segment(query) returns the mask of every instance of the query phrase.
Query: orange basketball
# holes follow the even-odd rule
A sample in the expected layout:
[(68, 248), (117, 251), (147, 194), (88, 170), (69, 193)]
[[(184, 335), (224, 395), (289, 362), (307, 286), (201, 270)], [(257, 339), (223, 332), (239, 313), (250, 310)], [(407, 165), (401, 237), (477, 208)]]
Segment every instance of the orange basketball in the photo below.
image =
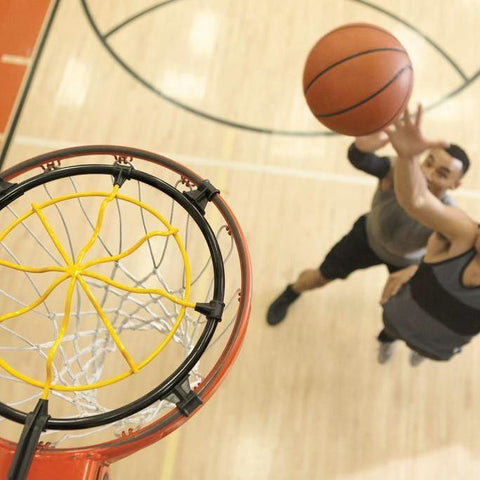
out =
[(413, 70), (407, 51), (391, 33), (377, 26), (364, 23), (354, 23), (344, 25), (329, 32), (316, 43), (310, 52), (306, 61), (303, 77), (303, 88), (308, 106), (316, 118), (329, 129), (345, 135), (360, 136), (376, 132), (386, 127), (402, 114), (407, 105), (413, 86)]

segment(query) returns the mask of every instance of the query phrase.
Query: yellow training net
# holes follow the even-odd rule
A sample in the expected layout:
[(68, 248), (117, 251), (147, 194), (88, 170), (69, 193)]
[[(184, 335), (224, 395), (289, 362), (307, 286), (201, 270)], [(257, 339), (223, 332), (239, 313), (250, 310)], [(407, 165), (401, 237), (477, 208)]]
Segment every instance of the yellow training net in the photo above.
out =
[[(56, 277), (33, 302), (21, 308), (0, 315), (0, 323), (13, 318), (20, 317), (32, 311), (45, 301), (61, 284), (68, 283), (64, 303), (64, 311), (56, 337), (49, 348), (45, 364), (45, 380), (39, 380), (21, 373), (0, 357), (0, 366), (10, 374), (24, 382), (43, 389), (42, 398), (48, 398), (50, 390), (65, 391), (78, 391), (94, 389), (109, 385), (136, 373), (152, 361), (164, 348), (175, 334), (185, 314), (186, 308), (195, 308), (195, 303), (189, 302), (191, 278), (191, 274), (188, 256), (178, 230), (171, 225), (168, 220), (150, 206), (139, 200), (119, 193), (119, 186), (115, 185), (111, 192), (94, 191), (88, 192), (78, 192), (59, 196), (38, 204), (32, 203), (30, 210), (19, 216), (0, 234), (0, 242), (32, 216), (37, 216), (65, 265), (50, 265), (39, 267), (24, 265), (0, 259), (0, 265), (8, 269), (34, 274), (55, 273)], [(128, 365), (128, 369), (117, 375), (88, 384), (75, 384), (69, 385), (55, 384), (53, 380), (53, 363), (71, 320), (72, 300), (74, 292), (78, 285), (103, 323), (118, 350)], [(176, 321), (157, 347), (140, 361), (135, 362), (127, 347), (121, 340), (107, 314), (86, 280), (91, 279), (121, 291), (144, 295), (153, 295), (165, 298), (180, 306)], [(171, 236), (175, 241), (182, 257), (184, 266), (185, 286), (182, 299), (161, 288), (149, 288), (122, 283), (91, 269), (98, 265), (118, 262), (131, 255), (153, 237), (166, 237)], [(86, 256), (98, 239), (114, 200), (130, 203), (149, 213), (165, 226), (165, 231), (149, 231), (141, 236), (134, 244), (116, 254), (85, 261)], [(44, 213), (51, 206), (59, 207), (63, 202), (95, 196), (103, 199), (100, 204), (92, 234), (88, 240), (75, 256), (70, 255)]]

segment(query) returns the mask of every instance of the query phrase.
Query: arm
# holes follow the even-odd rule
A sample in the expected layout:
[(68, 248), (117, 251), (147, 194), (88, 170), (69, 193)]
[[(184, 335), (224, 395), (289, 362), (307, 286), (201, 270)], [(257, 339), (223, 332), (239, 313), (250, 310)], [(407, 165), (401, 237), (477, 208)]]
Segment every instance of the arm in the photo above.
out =
[(428, 190), (426, 180), (420, 168), (419, 158), (399, 158), (395, 171), (395, 192), (400, 205), (411, 217), (432, 230), (440, 233), (452, 242), (465, 236), (471, 236), (475, 234), (476, 228), (474, 223), (465, 212), (455, 207), (445, 204)]
[(382, 293), (380, 302), (383, 306), (390, 298), (398, 293), (402, 286), (408, 282), (412, 277), (418, 269), (418, 265), (412, 265), (389, 275), (386, 283)]
[(391, 162), (389, 157), (379, 157), (373, 152), (388, 143), (388, 137), (382, 132), (362, 137), (357, 137), (354, 142), (350, 145), (348, 152), (348, 158), (351, 164), (356, 168), (372, 175), (382, 180), (389, 172), (391, 168)]
[(413, 123), (407, 111), (403, 120), (395, 123), (395, 128), (387, 131), (390, 140), (398, 155), (398, 160), (395, 170), (395, 190), (399, 203), (408, 214), (427, 227), (445, 236), (450, 242), (461, 241), (466, 244), (470, 244), (476, 233), (476, 224), (461, 210), (444, 204), (429, 191), (426, 180), (421, 170), (418, 155), (427, 149), (446, 146), (445, 142), (431, 142), (424, 139), (420, 130), (420, 123), (422, 111), (420, 107)]

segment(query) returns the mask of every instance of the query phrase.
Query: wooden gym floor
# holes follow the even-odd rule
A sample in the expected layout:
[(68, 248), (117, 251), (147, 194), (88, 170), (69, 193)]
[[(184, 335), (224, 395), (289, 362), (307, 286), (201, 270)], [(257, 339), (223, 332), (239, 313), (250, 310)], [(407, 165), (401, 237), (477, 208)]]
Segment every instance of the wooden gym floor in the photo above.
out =
[[(249, 241), (254, 271), (254, 297), (249, 329), (241, 354), (221, 388), (198, 414), (168, 438), (111, 467), (115, 479), (280, 480), (474, 479), (480, 477), (480, 344), (477, 339), (449, 364), (426, 363), (412, 370), (405, 347), (401, 346), (391, 363), (381, 367), (376, 361), (377, 346), (375, 337), (381, 326), (379, 298), (387, 273), (381, 266), (355, 274), (320, 291), (307, 294), (296, 303), (285, 323), (273, 328), (264, 323), (268, 304), (303, 268), (316, 267), (333, 244), (348, 230), (355, 219), (368, 210), (376, 182), (349, 166), (345, 153), (352, 139), (329, 134), (313, 119), (304, 102), (301, 87), (302, 65), (311, 46), (323, 34), (340, 24), (360, 21), (378, 24), (394, 33), (410, 52), (416, 74), (412, 105), (421, 102), (426, 106), (425, 129), (431, 137), (442, 137), (466, 147), (474, 164), (454, 198), (475, 218), (480, 219), (480, 118), (478, 110), (480, 64), (476, 50), (479, 37), (480, 3), (471, 1), (423, 0), (321, 0), (241, 0), (180, 0), (160, 1), (66, 0), (47, 2), (39, 14), (38, 39), (20, 52), (7, 50), (2, 36), (2, 150), (3, 168), (56, 148), (85, 144), (121, 144), (154, 151), (174, 158), (217, 184), (238, 218)], [(14, 4), (23, 4), (23, 14), (31, 20), (33, 14), (25, 2), (0, 1), (2, 30)], [(11, 75), (12, 57), (24, 70)], [(18, 27), (31, 31), (30, 24), (20, 22)]]

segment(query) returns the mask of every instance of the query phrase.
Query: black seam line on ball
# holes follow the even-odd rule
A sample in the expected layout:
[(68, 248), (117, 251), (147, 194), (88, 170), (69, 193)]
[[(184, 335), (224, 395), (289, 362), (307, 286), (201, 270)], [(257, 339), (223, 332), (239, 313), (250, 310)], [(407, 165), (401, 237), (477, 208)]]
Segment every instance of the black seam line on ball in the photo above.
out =
[(405, 96), (404, 100), (400, 106), (392, 116), (385, 122), (379, 127), (374, 128), (376, 129), (362, 133), (362, 137), (364, 135), (369, 135), (384, 129), (385, 128), (396, 118), (405, 106), (405, 101), (407, 98), (411, 93), (411, 91), (410, 90), (406, 96)]
[(325, 69), (320, 72), (312, 79), (304, 90), (305, 96), (307, 93), (311, 86), (315, 83), (318, 78), (330, 70), (343, 63), (350, 61), (350, 60), (361, 56), (379, 52), (388, 51), (392, 51), (402, 53), (408, 56), (407, 52), (405, 50), (397, 48), (390, 47), (388, 48), (380, 48), (362, 51), (348, 57), (346, 57), (341, 60), (336, 62), (329, 66)]
[(334, 116), (345, 113), (358, 107), (366, 103), (386, 89), (402, 75), (404, 71), (408, 70), (412, 70), (412, 66), (405, 66), (386, 84), (376, 92), (356, 104), (344, 109), (330, 113), (324, 114), (315, 114), (315, 118), (326, 118)]

